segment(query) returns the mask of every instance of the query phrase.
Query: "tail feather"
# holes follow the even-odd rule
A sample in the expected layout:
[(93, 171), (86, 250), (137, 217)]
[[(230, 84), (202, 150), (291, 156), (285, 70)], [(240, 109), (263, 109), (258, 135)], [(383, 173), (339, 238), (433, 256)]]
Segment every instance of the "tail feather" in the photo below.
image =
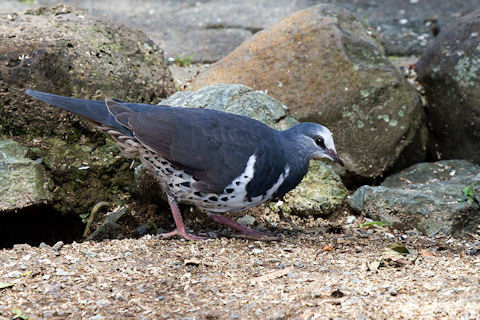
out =
[[(59, 108), (79, 115), (87, 118), (103, 125), (109, 126), (117, 129), (123, 133), (130, 135), (132, 135), (132, 133), (118, 122), (117, 122), (115, 118), (109, 111), (104, 101), (85, 100), (67, 97), (57, 95), (33, 90), (27, 89), (25, 93), (37, 99)], [(131, 103), (123, 103), (121, 104), (134, 111), (148, 111), (159, 107), (154, 105)]]

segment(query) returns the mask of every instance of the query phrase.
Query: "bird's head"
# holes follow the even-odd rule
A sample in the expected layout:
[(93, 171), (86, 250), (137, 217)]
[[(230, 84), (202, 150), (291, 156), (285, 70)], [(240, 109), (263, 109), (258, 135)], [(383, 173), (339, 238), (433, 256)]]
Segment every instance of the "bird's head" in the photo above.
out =
[(309, 159), (318, 159), (327, 158), (343, 166), (343, 162), (337, 155), (332, 135), (329, 129), (319, 124), (305, 122), (297, 125), (284, 132), (286, 132), (305, 156)]

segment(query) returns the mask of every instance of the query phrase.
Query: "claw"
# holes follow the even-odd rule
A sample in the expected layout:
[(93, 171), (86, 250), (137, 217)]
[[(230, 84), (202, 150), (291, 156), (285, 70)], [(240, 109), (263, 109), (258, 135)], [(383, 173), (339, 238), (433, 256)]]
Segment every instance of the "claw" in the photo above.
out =
[(167, 233), (160, 234), (160, 238), (161, 237), (164, 239), (168, 239), (175, 236), (178, 236), (187, 240), (196, 241), (204, 240), (208, 239), (208, 237), (198, 236), (194, 234), (187, 233), (184, 229), (182, 233), (182, 231), (179, 231), (179, 229), (176, 229), (172, 231)]
[(187, 233), (183, 221), (180, 210), (174, 196), (167, 192), (167, 197), (172, 213), (176, 226), (175, 230), (171, 232), (162, 234), (160, 236), (165, 239), (170, 238), (174, 236), (178, 236), (188, 240), (196, 241), (208, 239), (208, 237), (197, 236), (193, 234)]
[(255, 240), (265, 240), (263, 241), (279, 240), (280, 238), (272, 236), (263, 232), (256, 230), (250, 228), (230, 219), (230, 218), (224, 216), (219, 214), (213, 213), (209, 213), (208, 216), (218, 223), (223, 224), (231, 228), (240, 232), (241, 234), (233, 237), (250, 239)]

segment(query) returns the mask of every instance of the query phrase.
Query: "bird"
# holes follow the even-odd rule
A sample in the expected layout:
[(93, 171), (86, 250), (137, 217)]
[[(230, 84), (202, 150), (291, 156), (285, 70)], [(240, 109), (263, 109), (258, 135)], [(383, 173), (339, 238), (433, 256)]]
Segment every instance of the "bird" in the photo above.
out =
[(343, 162), (337, 154), (331, 131), (318, 123), (302, 122), (286, 130), (276, 130), (257, 120), (247, 117), (211, 109), (189, 108), (123, 102), (117, 99), (95, 100), (85, 100), (27, 89), (26, 94), (40, 101), (87, 118), (114, 139), (122, 153), (128, 159), (139, 158), (142, 164), (157, 178), (161, 191), (165, 192), (176, 227), (173, 231), (160, 235), (167, 239), (175, 236), (194, 241), (209, 238), (187, 232), (178, 204), (185, 203), (201, 208), (215, 221), (237, 231), (242, 235), (258, 239), (265, 238), (268, 234), (245, 226), (223, 215), (221, 213), (244, 211), (276, 198), (280, 198), (299, 184), (308, 171), (309, 160), (326, 158), (343, 166)]

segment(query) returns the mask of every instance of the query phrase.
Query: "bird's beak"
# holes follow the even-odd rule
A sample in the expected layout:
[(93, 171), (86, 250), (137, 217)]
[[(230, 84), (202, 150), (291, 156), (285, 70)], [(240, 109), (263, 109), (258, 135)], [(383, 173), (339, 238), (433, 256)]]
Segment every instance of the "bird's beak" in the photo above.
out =
[(331, 149), (326, 149), (325, 152), (328, 157), (333, 161), (341, 165), (341, 166), (345, 166), (344, 165), (343, 161), (339, 158), (335, 151)]

